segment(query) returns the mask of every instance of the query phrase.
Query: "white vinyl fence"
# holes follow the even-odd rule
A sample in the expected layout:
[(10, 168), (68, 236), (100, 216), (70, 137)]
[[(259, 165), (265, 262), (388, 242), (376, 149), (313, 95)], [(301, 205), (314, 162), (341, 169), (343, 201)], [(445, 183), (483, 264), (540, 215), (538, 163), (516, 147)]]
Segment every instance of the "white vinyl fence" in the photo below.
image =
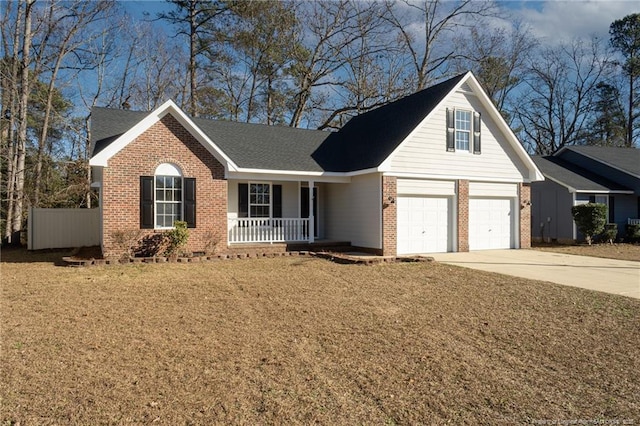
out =
[(58, 209), (30, 208), (28, 219), (28, 250), (35, 250), (53, 248), (69, 248), (89, 246), (95, 246), (100, 244), (100, 212), (98, 208), (90, 209)]

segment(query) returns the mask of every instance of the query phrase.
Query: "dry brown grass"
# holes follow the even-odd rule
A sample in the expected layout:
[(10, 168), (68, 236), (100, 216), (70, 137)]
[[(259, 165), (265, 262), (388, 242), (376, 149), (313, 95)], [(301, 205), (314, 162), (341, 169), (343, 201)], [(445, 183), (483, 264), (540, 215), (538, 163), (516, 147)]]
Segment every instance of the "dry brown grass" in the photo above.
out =
[(621, 260), (640, 261), (640, 244), (594, 244), (590, 246), (586, 244), (569, 245), (553, 244), (547, 244), (539, 243), (534, 245), (533, 249), (544, 251), (548, 251), (567, 254), (617, 259)]
[(134, 265), (67, 269), (51, 264), (61, 253), (38, 255), (4, 251), (2, 263), (2, 360), (0, 370), (1, 424), (121, 424), (125, 423), (193, 424), (310, 424), (517, 424), (539, 419), (611, 419), (640, 421), (640, 300), (432, 263), (402, 263), (373, 266), (341, 265), (310, 257), (222, 261), (199, 264)]

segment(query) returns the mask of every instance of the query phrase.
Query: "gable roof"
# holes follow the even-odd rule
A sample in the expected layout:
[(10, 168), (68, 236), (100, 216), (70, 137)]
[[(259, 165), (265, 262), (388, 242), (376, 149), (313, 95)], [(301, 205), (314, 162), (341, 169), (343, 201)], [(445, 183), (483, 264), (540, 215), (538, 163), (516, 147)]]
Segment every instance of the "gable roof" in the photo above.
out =
[(587, 146), (565, 146), (554, 155), (561, 156), (564, 151), (571, 151), (592, 159), (629, 174), (636, 177), (640, 178), (640, 149), (633, 148), (619, 147)]
[[(116, 112), (103, 109), (97, 113), (99, 119), (101, 114), (106, 123), (95, 123), (95, 118), (92, 114), (92, 144), (94, 149), (89, 164), (93, 166), (107, 166), (109, 159), (169, 113), (219, 161), (224, 165), (226, 170), (235, 170), (237, 167), (229, 157), (173, 102), (169, 100), (150, 113), (123, 111)], [(133, 126), (126, 129), (136, 119), (138, 119)], [(124, 116), (125, 112), (131, 116)]]
[(286, 127), (224, 121), (189, 117), (170, 100), (151, 113), (99, 108), (92, 109), (92, 166), (106, 166), (109, 158), (168, 113), (174, 115), (229, 171), (250, 172), (281, 172), (325, 174), (368, 171), (375, 168), (383, 172), (383, 165), (407, 138), (429, 115), (441, 105), (448, 95), (467, 83), (485, 106), (491, 118), (496, 122), (510, 144), (529, 171), (531, 181), (544, 179), (539, 171), (473, 75), (468, 72), (355, 117), (337, 132), (332, 132)]
[(616, 183), (590, 171), (580, 167), (557, 156), (533, 156), (532, 158), (545, 177), (567, 188), (571, 192), (633, 193), (633, 190)]
[(462, 74), (438, 84), (352, 118), (338, 132), (332, 133), (312, 156), (326, 170), (338, 172), (343, 172), (367, 169), (377, 167), (385, 161), (389, 156), (441, 101), (464, 79), (467, 74)]

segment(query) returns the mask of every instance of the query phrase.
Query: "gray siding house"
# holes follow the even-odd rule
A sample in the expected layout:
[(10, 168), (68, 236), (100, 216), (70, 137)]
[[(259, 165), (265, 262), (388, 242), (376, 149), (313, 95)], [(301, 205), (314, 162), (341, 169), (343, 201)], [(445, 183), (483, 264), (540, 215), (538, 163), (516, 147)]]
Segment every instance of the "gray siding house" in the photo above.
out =
[(608, 222), (618, 224), (618, 237), (624, 236), (626, 224), (640, 223), (640, 150), (633, 148), (582, 146), (572, 146), (563, 148), (551, 156), (534, 156), (533, 160), (545, 177), (545, 181), (532, 183), (532, 237), (534, 241), (555, 241), (563, 243), (570, 243), (582, 239), (573, 222), (571, 211), (572, 206), (592, 202), (605, 204), (608, 208)]

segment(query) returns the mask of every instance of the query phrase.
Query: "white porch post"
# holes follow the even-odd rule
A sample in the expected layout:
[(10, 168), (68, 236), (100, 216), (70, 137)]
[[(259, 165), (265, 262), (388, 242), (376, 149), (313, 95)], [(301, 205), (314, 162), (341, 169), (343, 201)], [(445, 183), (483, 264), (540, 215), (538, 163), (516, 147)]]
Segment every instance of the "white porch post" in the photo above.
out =
[(314, 182), (315, 181), (311, 180), (308, 182), (309, 190), (309, 243), (313, 243), (314, 241), (315, 230), (314, 227), (314, 213), (313, 209), (314, 201)]

